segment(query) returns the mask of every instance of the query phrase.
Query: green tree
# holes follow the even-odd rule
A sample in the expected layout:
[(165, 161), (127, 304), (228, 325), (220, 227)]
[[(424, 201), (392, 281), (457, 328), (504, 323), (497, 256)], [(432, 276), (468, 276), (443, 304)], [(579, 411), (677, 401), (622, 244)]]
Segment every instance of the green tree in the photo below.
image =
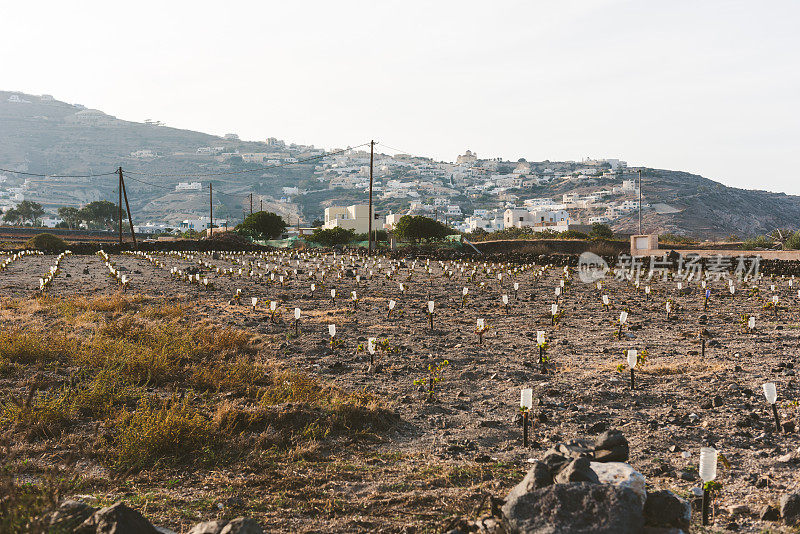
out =
[(593, 237), (606, 238), (614, 238), (614, 233), (612, 229), (611, 229), (609, 225), (601, 223), (594, 223), (591, 230), (589, 235)]
[(73, 207), (62, 207), (57, 210), (58, 215), (66, 224), (68, 228), (74, 228), (78, 226), (80, 222), (80, 209)]
[(5, 212), (3, 216), (3, 220), (11, 224), (19, 224), (22, 220), (21, 216), (18, 211), (14, 208), (10, 208)]
[(345, 229), (341, 227), (335, 227), (330, 229), (315, 228), (312, 235), (306, 237), (306, 241), (318, 243), (322, 245), (331, 247), (337, 245), (343, 245), (351, 242), (356, 239), (356, 235), (354, 231), (349, 229)]
[(34, 224), (45, 212), (40, 204), (32, 201), (24, 200), (17, 205), (16, 209), (23, 223), (26, 221), (30, 221)]
[(236, 229), (241, 234), (253, 237), (262, 237), (268, 239), (274, 239), (278, 238), (285, 232), (287, 225), (285, 221), (278, 215), (274, 213), (261, 211), (248, 216)]
[[(94, 201), (81, 208), (78, 215), (80, 221), (86, 222), (87, 226), (97, 228), (104, 228), (113, 230), (118, 220), (119, 212), (118, 205), (108, 201)], [(128, 214), (123, 210), (123, 218)]]
[(396, 236), (401, 240), (406, 241), (410, 241), (415, 244), (423, 240), (428, 241), (445, 238), (448, 235), (456, 233), (453, 229), (436, 220), (422, 216), (414, 216), (404, 215), (398, 222), (394, 231)]

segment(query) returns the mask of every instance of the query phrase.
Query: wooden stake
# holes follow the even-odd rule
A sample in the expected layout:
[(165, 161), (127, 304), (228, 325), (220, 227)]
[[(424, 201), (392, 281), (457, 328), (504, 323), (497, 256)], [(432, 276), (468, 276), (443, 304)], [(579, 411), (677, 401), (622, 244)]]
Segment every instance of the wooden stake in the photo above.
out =
[(528, 448), (528, 427), (529, 415), (527, 409), (523, 413), (523, 446)]
[(776, 428), (777, 432), (781, 433), (782, 429), (780, 419), (777, 409), (776, 404), (772, 403), (772, 409), (775, 420)]

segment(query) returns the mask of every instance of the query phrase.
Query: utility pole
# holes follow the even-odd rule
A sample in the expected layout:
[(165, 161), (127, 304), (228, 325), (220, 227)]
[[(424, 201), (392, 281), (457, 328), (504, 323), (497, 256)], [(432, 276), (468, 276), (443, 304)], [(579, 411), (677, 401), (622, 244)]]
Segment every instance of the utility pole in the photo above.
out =
[(122, 229), (122, 178), (123, 174), (121, 166), (118, 169), (118, 190), (119, 194), (118, 207), (118, 228), (119, 244), (122, 245), (123, 244)]
[[(137, 246), (134, 228), (132, 220), (132, 216), (125, 187), (122, 169), (120, 166), (119, 171), (121, 190), (124, 197), (126, 209), (128, 216), (132, 241), (134, 250)], [(120, 228), (120, 234), (121, 232), (121, 226)]]
[(250, 193), (250, 215), (254, 214), (253, 213), (253, 195), (254, 194)]
[(260, 212), (263, 212), (263, 198), (260, 198)]
[(368, 215), (369, 219), (368, 228), (368, 255), (371, 255), (373, 250), (373, 234), (372, 230), (373, 224), (373, 171), (374, 146), (375, 142), (371, 139), (370, 144), (370, 174), (369, 197), (369, 202)]
[(213, 184), (209, 181), (209, 205), (210, 213), (209, 217), (210, 221), (209, 223), (210, 233), (209, 237), (213, 236)]
[(641, 216), (642, 204), (642, 173), (641, 169), (638, 170), (639, 184), (639, 196), (638, 217), (639, 235), (642, 235), (642, 220)]

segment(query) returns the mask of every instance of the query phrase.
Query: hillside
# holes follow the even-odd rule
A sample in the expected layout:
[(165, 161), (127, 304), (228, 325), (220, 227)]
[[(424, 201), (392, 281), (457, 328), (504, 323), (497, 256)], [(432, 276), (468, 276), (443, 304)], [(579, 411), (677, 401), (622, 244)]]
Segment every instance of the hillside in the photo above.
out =
[[(800, 196), (756, 190), (748, 190), (730, 187), (698, 175), (680, 171), (643, 168), (642, 193), (644, 202), (652, 206), (642, 212), (642, 227), (644, 232), (666, 232), (700, 237), (723, 238), (733, 235), (745, 237), (768, 233), (778, 228), (800, 229)], [(570, 192), (587, 193), (598, 188), (615, 185), (610, 181), (598, 179), (577, 187), (571, 182), (566, 180), (546, 186), (541, 193), (555, 197)], [(638, 212), (616, 219), (611, 225), (617, 231), (628, 233), (638, 232)], [(632, 199), (636, 199), (636, 195), (628, 195)]]
[[(656, 213), (655, 209), (643, 212), (643, 228), (647, 231), (668, 232), (698, 236), (726, 237), (732, 234), (740, 236), (750, 236), (768, 233), (778, 228), (800, 229), (800, 197), (781, 193), (733, 188), (687, 172), (647, 169), (644, 174), (642, 192), (647, 202), (652, 205), (661, 203), (678, 210), (673, 213)], [(614, 226), (617, 230), (635, 232), (638, 227), (638, 216), (634, 214), (617, 221)]]
[[(197, 149), (203, 147), (220, 147), (229, 152), (276, 152), (266, 144), (229, 140), (207, 134), (161, 126), (120, 120), (104, 113), (55, 100), (43, 100), (38, 96), (0, 91), (0, 167), (42, 174), (97, 174), (112, 171), (121, 166), (127, 171), (138, 171), (153, 174), (191, 174), (253, 170), (259, 166), (240, 162), (219, 162), (211, 155), (197, 154)], [(132, 209), (138, 220), (160, 219), (174, 222), (191, 215), (206, 214), (208, 209), (208, 178), (143, 176), (136, 175), (125, 182)], [(241, 210), (249, 207), (249, 194), (263, 195), (265, 205), (296, 220), (297, 214), (293, 206), (277, 205), (272, 193), (279, 193), (281, 186), (296, 185), (297, 181), (311, 176), (313, 164), (273, 169), (266, 177), (262, 171), (213, 177), (213, 185), (219, 196), (215, 201), (215, 216), (241, 217)], [(98, 199), (115, 200), (117, 183), (115, 176), (90, 178), (30, 179), (25, 198), (37, 201), (51, 209), (66, 205), (79, 205)], [(200, 180), (204, 186), (202, 192), (175, 192), (174, 187), (178, 182)], [(131, 153), (150, 150), (156, 157), (132, 157)], [(302, 156), (301, 149), (281, 149), (286, 155)], [(19, 95), (24, 102), (9, 102), (10, 95)], [(8, 179), (22, 181), (21, 177), (11, 175)]]
[[(250, 193), (254, 194), (254, 208), (263, 207), (282, 214), (294, 225), (300, 217), (307, 223), (321, 217), (325, 206), (337, 203), (351, 203), (366, 200), (365, 192), (355, 189), (333, 189), (315, 179), (316, 160), (264, 170), (262, 164), (244, 162), (241, 157), (223, 158), (218, 153), (266, 153), (281, 158), (303, 159), (323, 153), (314, 147), (269, 145), (265, 142), (248, 142), (158, 125), (123, 121), (102, 112), (40, 96), (0, 91), (0, 167), (43, 174), (90, 174), (110, 172), (121, 166), (132, 175), (125, 182), (136, 222), (152, 220), (174, 223), (191, 216), (208, 214), (208, 183), (213, 182), (215, 217), (238, 219), (250, 208)], [(643, 212), (643, 229), (706, 237), (749, 236), (768, 232), (778, 228), (797, 228), (800, 223), (800, 196), (732, 188), (691, 173), (645, 168), (643, 184), (644, 200), (655, 208)], [(116, 176), (87, 178), (29, 178), (23, 198), (40, 202), (51, 212), (63, 205), (79, 206), (96, 199), (116, 200)], [(599, 177), (579, 183), (565, 179), (531, 189), (513, 191), (520, 199), (549, 196), (555, 199), (568, 192), (590, 193), (593, 188), (614, 186), (610, 180)], [(461, 194), (452, 199), (467, 215), (477, 208), (497, 208), (500, 204), (495, 196), (477, 200)], [(568, 173), (581, 166), (578, 162), (530, 162), (534, 171), (547, 168)], [(22, 186), (26, 177), (10, 174), (0, 188), (0, 202), (9, 203), (8, 188)], [(612, 225), (618, 231), (636, 232), (639, 223), (636, 213), (615, 220)], [(408, 209), (408, 199), (378, 201), (378, 211)], [(281, 203), (282, 188), (294, 186), (308, 192)], [(177, 183), (196, 180), (202, 183), (201, 191), (175, 191)], [(392, 175), (376, 171), (380, 179), (403, 178), (402, 173)], [(500, 172), (511, 172), (512, 162), (502, 162)], [(215, 147), (216, 153), (197, 153), (202, 147)], [(189, 175), (225, 173), (211, 178)]]

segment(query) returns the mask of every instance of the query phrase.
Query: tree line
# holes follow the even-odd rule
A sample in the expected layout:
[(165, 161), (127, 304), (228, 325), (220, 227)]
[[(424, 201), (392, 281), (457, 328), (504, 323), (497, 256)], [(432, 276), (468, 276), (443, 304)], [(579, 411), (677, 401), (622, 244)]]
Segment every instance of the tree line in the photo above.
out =
[[(80, 208), (72, 207), (60, 207), (57, 212), (63, 222), (58, 226), (74, 229), (83, 225), (91, 229), (104, 229), (113, 230), (118, 222), (119, 210), (118, 205), (109, 201), (94, 201)], [(40, 203), (24, 200), (14, 207), (7, 210), (3, 214), (3, 221), (9, 224), (25, 225), (29, 223), (34, 226), (38, 224), (45, 212)], [(123, 217), (127, 217), (127, 213), (123, 208)]]

